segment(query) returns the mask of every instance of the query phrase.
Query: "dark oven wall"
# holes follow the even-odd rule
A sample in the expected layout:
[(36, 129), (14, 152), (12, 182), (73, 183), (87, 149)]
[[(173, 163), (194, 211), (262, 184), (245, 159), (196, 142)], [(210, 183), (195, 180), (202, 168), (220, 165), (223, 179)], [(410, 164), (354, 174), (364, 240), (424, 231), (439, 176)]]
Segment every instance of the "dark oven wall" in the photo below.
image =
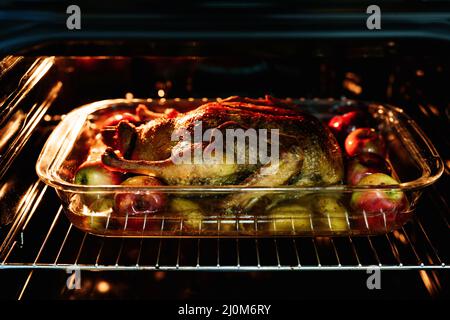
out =
[[(143, 52), (133, 52), (134, 43), (111, 44), (111, 53), (117, 53), (113, 46), (128, 46), (127, 55), (69, 57), (60, 55), (57, 61), (59, 76), (64, 81), (63, 100), (70, 104), (69, 109), (94, 100), (124, 96), (131, 92), (134, 96), (152, 98), (223, 97), (231, 95), (242, 95), (256, 97), (268, 94), (279, 97), (306, 98), (339, 98), (343, 97), (393, 103), (407, 108), (410, 103), (429, 103), (444, 112), (447, 96), (444, 85), (448, 77), (450, 45), (444, 42), (430, 41), (396, 41), (392, 40), (362, 41), (297, 41), (234, 42), (230, 43), (204, 42), (153, 43), (150, 50)], [(64, 52), (71, 52), (69, 44)], [(76, 47), (72, 52), (80, 52)]]

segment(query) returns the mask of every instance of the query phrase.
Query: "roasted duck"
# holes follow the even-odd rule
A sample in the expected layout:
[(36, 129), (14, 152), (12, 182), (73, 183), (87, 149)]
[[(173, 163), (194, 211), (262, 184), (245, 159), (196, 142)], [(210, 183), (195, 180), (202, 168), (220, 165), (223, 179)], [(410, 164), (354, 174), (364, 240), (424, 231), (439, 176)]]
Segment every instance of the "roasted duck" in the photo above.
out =
[[(102, 163), (112, 170), (153, 176), (169, 185), (240, 185), (248, 187), (273, 187), (285, 185), (308, 186), (323, 186), (341, 183), (343, 176), (343, 163), (340, 147), (333, 135), (319, 120), (307, 113), (300, 111), (294, 106), (287, 105), (267, 95), (266, 99), (255, 100), (246, 98), (233, 97), (217, 102), (206, 103), (191, 111), (178, 114), (174, 113), (160, 114), (150, 111), (144, 106), (139, 106), (136, 111), (140, 118), (146, 123), (136, 126), (127, 121), (121, 121), (115, 128), (108, 128), (110, 136), (112, 129), (114, 138), (102, 157)], [(235, 153), (244, 150), (245, 158), (243, 162), (233, 161), (179, 163), (173, 159), (175, 155), (189, 151), (194, 155), (196, 151), (205, 152), (211, 145), (211, 141), (196, 142), (188, 139), (174, 140), (174, 132), (194, 133), (200, 122), (203, 130), (218, 130), (222, 133), (230, 129), (278, 130), (277, 141), (278, 160), (266, 163), (249, 161), (253, 153), (258, 152), (250, 144), (238, 146), (236, 141), (225, 141), (232, 144)], [(244, 212), (259, 203), (266, 209), (287, 198), (282, 195), (259, 191), (235, 193), (218, 202), (218, 206), (228, 213)], [(266, 137), (269, 145), (274, 143), (274, 137)], [(305, 196), (299, 194), (294, 197)]]
[[(108, 148), (102, 158), (103, 163), (114, 170), (155, 176), (169, 185), (229, 185), (266, 186), (271, 187), (284, 185), (315, 186), (329, 185), (339, 183), (343, 176), (343, 164), (340, 148), (331, 132), (315, 117), (283, 103), (267, 95), (266, 99), (255, 100), (246, 98), (233, 97), (217, 102), (206, 103), (191, 111), (170, 116), (153, 113), (141, 105), (136, 112), (147, 122), (138, 127), (124, 120), (115, 128), (113, 148)], [(219, 130), (224, 133), (228, 129), (278, 129), (279, 160), (275, 171), (273, 163), (231, 163), (227, 162), (215, 163), (176, 163), (173, 158), (174, 150), (200, 149), (205, 152), (209, 142), (196, 143), (184, 140), (173, 141), (173, 133), (181, 129), (189, 133), (194, 131), (200, 121), (204, 132), (209, 129)], [(246, 144), (246, 160), (252, 151)], [(269, 136), (268, 143), (272, 141)]]

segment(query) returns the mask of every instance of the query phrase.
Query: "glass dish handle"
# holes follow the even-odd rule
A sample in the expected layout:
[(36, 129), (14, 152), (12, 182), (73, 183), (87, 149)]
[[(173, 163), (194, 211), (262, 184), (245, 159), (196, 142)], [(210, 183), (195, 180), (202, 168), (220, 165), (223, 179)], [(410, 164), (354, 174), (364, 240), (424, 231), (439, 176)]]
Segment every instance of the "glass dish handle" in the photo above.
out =
[(404, 114), (401, 114), (407, 118), (403, 123), (409, 126), (408, 130), (412, 133), (417, 144), (420, 148), (419, 152), (421, 156), (427, 163), (429, 170), (430, 170), (428, 179), (430, 180), (429, 182), (431, 183), (438, 179), (442, 174), (444, 170), (444, 165), (442, 159), (430, 140), (427, 136), (414, 120), (408, 117)]

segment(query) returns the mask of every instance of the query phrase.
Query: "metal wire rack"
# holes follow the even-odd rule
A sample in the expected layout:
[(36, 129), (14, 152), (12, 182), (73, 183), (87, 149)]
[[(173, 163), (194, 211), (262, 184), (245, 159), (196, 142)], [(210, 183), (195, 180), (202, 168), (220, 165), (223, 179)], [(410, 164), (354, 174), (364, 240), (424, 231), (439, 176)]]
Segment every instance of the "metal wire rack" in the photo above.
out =
[[(382, 236), (349, 237), (283, 238), (243, 238), (239, 239), (197, 238), (182, 239), (124, 238), (110, 238), (91, 235), (75, 228), (66, 218), (53, 190), (37, 180), (30, 188), (26, 195), (21, 215), (4, 239), (0, 259), (0, 269), (69, 269), (92, 270), (177, 270), (236, 271), (317, 270), (354, 270), (375, 267), (390, 270), (417, 269), (449, 269), (448, 230), (448, 207), (444, 198), (435, 189), (423, 195), (428, 198), (427, 212), (419, 212), (414, 220), (400, 229)], [(438, 207), (430, 208), (430, 203)]]

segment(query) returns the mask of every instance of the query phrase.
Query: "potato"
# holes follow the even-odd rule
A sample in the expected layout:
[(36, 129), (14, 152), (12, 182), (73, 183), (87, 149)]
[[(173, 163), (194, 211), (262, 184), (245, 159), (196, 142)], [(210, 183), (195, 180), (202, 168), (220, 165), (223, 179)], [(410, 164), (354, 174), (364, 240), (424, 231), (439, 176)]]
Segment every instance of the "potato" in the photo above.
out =
[(183, 198), (173, 198), (170, 202), (170, 208), (169, 212), (178, 218), (183, 219), (183, 228), (190, 230), (200, 230), (203, 218), (203, 213), (201, 207), (194, 201)]
[(290, 202), (286, 202), (275, 207), (269, 211), (268, 220), (269, 221), (271, 230), (278, 232), (299, 233), (312, 230), (311, 212), (305, 205), (301, 203)]
[(347, 210), (339, 201), (336, 197), (328, 196), (317, 196), (313, 202), (313, 210), (316, 215), (321, 217), (321, 228), (325, 228), (337, 232), (345, 231), (349, 229), (349, 225), (347, 219)]

